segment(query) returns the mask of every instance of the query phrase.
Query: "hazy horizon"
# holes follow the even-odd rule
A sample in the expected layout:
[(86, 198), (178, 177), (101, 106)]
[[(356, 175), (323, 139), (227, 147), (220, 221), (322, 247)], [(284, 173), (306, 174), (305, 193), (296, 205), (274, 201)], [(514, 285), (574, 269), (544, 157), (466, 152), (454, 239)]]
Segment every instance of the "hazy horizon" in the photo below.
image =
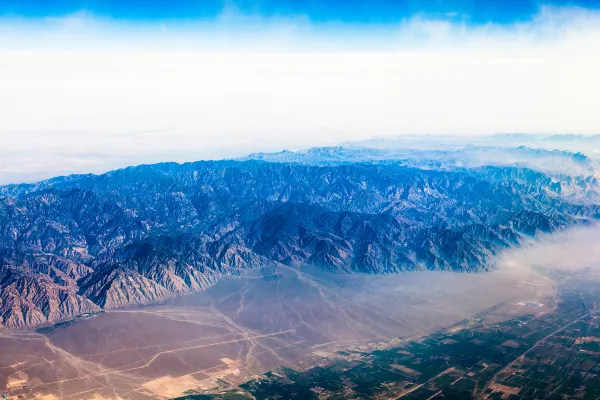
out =
[[(276, 154), (282, 152), (301, 152), (317, 148), (363, 148), (415, 151), (422, 150), (426, 155), (428, 150), (439, 151), (457, 151), (470, 148), (480, 148), (483, 152), (499, 148), (515, 149), (520, 146), (532, 149), (565, 151), (569, 154), (581, 153), (595, 160), (599, 159), (600, 147), (598, 141), (590, 142), (577, 140), (581, 138), (600, 139), (600, 135), (546, 134), (499, 133), (474, 137), (445, 134), (437, 135), (409, 134), (385, 137), (374, 136), (360, 140), (341, 141), (311, 145), (300, 142), (286, 146), (278, 143), (255, 143), (251, 147), (223, 149), (223, 153), (211, 156), (201, 152), (196, 153), (196, 149), (180, 149), (172, 153), (159, 152), (146, 154), (124, 153), (112, 156), (91, 152), (84, 156), (93, 158), (93, 162), (83, 162), (83, 154), (66, 153), (54, 155), (45, 154), (34, 149), (23, 149), (23, 154), (28, 154), (27, 169), (9, 168), (13, 160), (9, 157), (0, 159), (0, 185), (29, 184), (63, 176), (86, 174), (100, 175), (115, 170), (130, 167), (163, 163), (176, 163), (181, 164), (202, 161), (236, 160), (259, 154)], [(497, 162), (503, 158), (491, 157), (488, 153), (486, 163)], [(562, 135), (574, 138), (570, 141), (559, 140), (553, 141), (548, 138), (559, 139)], [(559, 173), (559, 170), (542, 168), (541, 171)], [(562, 165), (562, 173), (570, 169), (567, 165)], [(51, 164), (53, 168), (44, 168), (43, 162)], [(508, 165), (516, 163), (516, 160), (505, 160)], [(153, 132), (142, 133), (151, 136)], [(40, 155), (46, 157), (39, 160)], [(575, 175), (582, 173), (578, 170)]]
[(600, 12), (595, 1), (568, 1), (506, 3), (490, 1), (429, 3), (417, 1), (341, 2), (208, 1), (201, 4), (191, 1), (141, 3), (136, 0), (118, 2), (66, 0), (55, 4), (27, 1), (5, 1), (0, 4), (0, 105), (4, 114), (0, 122), (0, 173), (10, 180), (28, 180), (74, 172), (98, 172), (141, 162), (174, 161), (235, 157), (258, 151), (295, 149), (406, 134), (452, 134), (475, 136), (500, 132), (600, 134), (600, 116), (593, 107), (600, 88)]

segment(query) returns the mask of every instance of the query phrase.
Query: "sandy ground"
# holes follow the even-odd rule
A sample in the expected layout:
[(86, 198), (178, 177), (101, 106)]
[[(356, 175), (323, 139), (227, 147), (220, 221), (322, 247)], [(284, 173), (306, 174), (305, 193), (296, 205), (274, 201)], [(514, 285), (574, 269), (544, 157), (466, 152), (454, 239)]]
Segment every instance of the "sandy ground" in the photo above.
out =
[(140, 308), (116, 310), (41, 334), (0, 332), (0, 394), (22, 395), (24, 399), (141, 399), (174, 397), (190, 389), (209, 389), (221, 385), (240, 383), (268, 370), (284, 365), (299, 368), (309, 367), (330, 351), (350, 345), (419, 337), (439, 329), (452, 326), (485, 310), (485, 317), (492, 322), (520, 315), (543, 312), (553, 305), (554, 281), (521, 265), (512, 264), (494, 272), (482, 274), (462, 274), (435, 272), (420, 272), (383, 276), (330, 274), (311, 268), (296, 269), (284, 267), (253, 270), (239, 277), (229, 277), (202, 293), (177, 298), (165, 304)]

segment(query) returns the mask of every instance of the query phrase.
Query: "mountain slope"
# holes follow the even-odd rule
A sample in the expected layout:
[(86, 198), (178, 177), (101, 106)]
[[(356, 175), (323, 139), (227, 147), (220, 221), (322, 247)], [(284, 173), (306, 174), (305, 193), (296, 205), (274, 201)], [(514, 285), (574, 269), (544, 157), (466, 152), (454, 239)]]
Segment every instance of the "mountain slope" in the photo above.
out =
[[(13, 185), (0, 188), (0, 280), (0, 313), (4, 327), (19, 328), (95, 310), (156, 302), (178, 294), (199, 291), (217, 282), (221, 276), (268, 264), (300, 265), (307, 262), (334, 271), (366, 273), (392, 273), (421, 269), (437, 269), (463, 272), (484, 271), (492, 267), (493, 256), (503, 249), (519, 244), (524, 238), (593, 220), (600, 215), (600, 208), (591, 202), (577, 201), (596, 189), (595, 179), (551, 176), (525, 168), (501, 167), (458, 168), (435, 170), (409, 167), (401, 163), (345, 163), (334, 165), (288, 163), (216, 161), (181, 164), (170, 163), (132, 167), (103, 174), (62, 177), (32, 185)], [(24, 286), (31, 287), (36, 293), (19, 291)]]

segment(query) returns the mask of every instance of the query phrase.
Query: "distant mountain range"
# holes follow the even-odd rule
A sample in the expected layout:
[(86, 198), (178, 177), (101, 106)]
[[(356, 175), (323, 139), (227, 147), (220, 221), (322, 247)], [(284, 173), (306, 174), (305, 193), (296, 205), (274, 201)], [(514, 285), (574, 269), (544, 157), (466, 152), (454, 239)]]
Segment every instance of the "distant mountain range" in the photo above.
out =
[[(600, 216), (595, 162), (580, 154), (524, 148), (507, 149), (473, 148), (461, 152), (394, 150), (337, 147), (313, 149), (298, 153), (255, 154), (243, 160), (207, 161), (182, 164), (168, 163), (132, 167), (99, 175), (74, 175), (31, 184), (0, 186), (0, 325), (9, 328), (22, 328), (102, 309), (153, 303), (183, 293), (199, 291), (217, 282), (221, 276), (268, 264), (300, 265), (307, 263), (332, 271), (377, 274), (426, 269), (476, 273), (492, 268), (495, 254), (532, 236), (578, 224), (589, 223)], [(576, 169), (578, 173), (548, 169), (548, 165)], [(500, 163), (511, 156), (517, 161)]]
[(345, 146), (314, 148), (296, 152), (288, 151), (273, 153), (256, 153), (240, 159), (241, 161), (250, 160), (317, 165), (330, 165), (359, 162), (382, 163), (399, 162), (403, 165), (424, 168), (450, 169), (459, 167), (472, 168), (484, 166), (512, 166), (528, 168), (552, 174), (561, 174), (573, 176), (590, 176), (600, 172), (600, 163), (582, 154), (561, 150), (550, 150), (531, 148), (524, 146), (513, 147), (491, 146), (468, 146), (450, 150), (400, 148), (383, 146), (366, 148), (365, 147)]

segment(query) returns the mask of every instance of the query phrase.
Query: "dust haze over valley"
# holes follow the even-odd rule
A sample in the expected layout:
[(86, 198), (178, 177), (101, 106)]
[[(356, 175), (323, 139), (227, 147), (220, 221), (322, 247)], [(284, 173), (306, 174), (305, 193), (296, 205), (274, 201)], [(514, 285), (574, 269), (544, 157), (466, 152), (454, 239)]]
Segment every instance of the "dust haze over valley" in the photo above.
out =
[(534, 312), (549, 311), (555, 300), (555, 283), (522, 263), (517, 266), (503, 266), (493, 272), (473, 274), (423, 271), (392, 275), (337, 274), (324, 272), (313, 267), (291, 268), (281, 265), (259, 268), (222, 280), (202, 293), (184, 296), (155, 306), (107, 311), (102, 314), (30, 333), (4, 332), (0, 340), (1, 348), (11, 348), (11, 354), (1, 354), (0, 361), (5, 367), (0, 376), (8, 386), (8, 394), (24, 393), (32, 399), (37, 393), (62, 398), (91, 398), (95, 395), (104, 397), (143, 398), (174, 397), (189, 389), (212, 390), (226, 383), (239, 384), (282, 365), (301, 369), (320, 362), (333, 351), (353, 347), (373, 348), (391, 341), (416, 339), (484, 312), (483, 318), (491, 323), (533, 313), (528, 303), (544, 304)]
[(522, 250), (509, 251), (501, 255), (498, 269), (489, 273), (461, 274), (446, 272), (410, 272), (398, 275), (343, 275), (324, 272), (309, 266), (295, 269), (280, 265), (261, 268), (224, 279), (202, 293), (180, 297), (160, 305), (113, 311), (34, 333), (3, 332), (0, 341), (0, 347), (11, 351), (0, 355), (0, 362), (4, 367), (0, 376), (10, 393), (25, 393), (33, 398), (37, 393), (64, 398), (91, 398), (95, 395), (107, 398), (148, 398), (176, 396), (187, 389), (216, 388), (219, 379), (235, 384), (282, 365), (299, 368), (316, 362), (333, 350), (362, 345), (367, 346), (396, 339), (414, 339), (487, 311), (484, 317), (491, 323), (534, 312), (525, 303), (542, 303), (537, 313), (551, 309), (555, 300), (555, 282), (536, 269), (581, 269), (598, 260), (598, 226), (558, 233), (531, 244)]
[(513, 250), (505, 254), (501, 261), (502, 265), (519, 266), (530, 266), (543, 268), (552, 271), (574, 271), (586, 269), (593, 273), (597, 269), (600, 273), (600, 226), (594, 225), (589, 227), (573, 229), (540, 238), (538, 242), (533, 243), (520, 249)]

